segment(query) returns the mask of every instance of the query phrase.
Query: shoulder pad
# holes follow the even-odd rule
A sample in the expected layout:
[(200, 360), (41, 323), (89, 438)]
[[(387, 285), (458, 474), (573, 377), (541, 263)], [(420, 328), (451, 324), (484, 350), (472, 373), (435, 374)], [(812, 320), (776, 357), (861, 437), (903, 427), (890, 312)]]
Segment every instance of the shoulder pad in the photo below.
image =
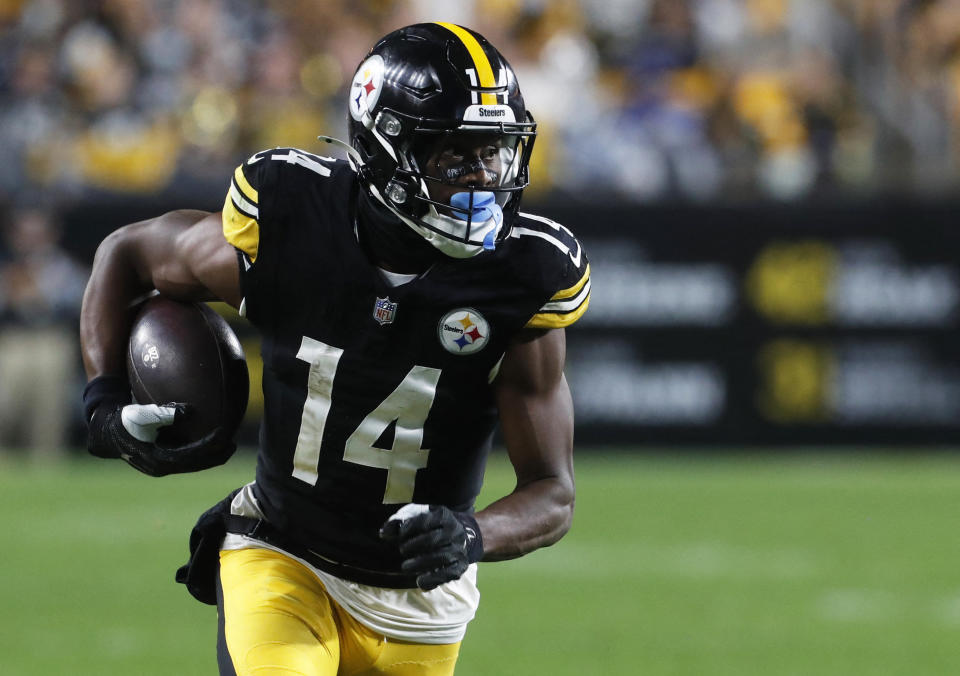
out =
[[(290, 164), (306, 171), (304, 178), (308, 179), (313, 175), (330, 177), (335, 158), (320, 156), (293, 148), (276, 148), (256, 153), (235, 169), (222, 212), (222, 221), (224, 236), (230, 244), (244, 253), (252, 263), (256, 261), (258, 251), (262, 218), (261, 205), (264, 190), (276, 183), (278, 174)], [(297, 180), (296, 175), (285, 176), (284, 181)]]
[(590, 295), (590, 264), (580, 243), (573, 233), (565, 227), (547, 218), (522, 212), (510, 232), (510, 238), (533, 238), (542, 244), (551, 273), (547, 276), (550, 296), (547, 301), (527, 323), (526, 328), (563, 328), (576, 322), (588, 308)]

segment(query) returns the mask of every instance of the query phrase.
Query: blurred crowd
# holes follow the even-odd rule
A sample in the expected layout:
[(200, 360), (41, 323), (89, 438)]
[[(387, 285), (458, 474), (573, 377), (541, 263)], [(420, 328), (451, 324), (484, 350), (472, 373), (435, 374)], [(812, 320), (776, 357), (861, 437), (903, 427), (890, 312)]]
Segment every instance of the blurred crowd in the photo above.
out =
[(60, 244), (61, 226), (55, 212), (45, 205), (30, 207), (17, 207), (4, 213), (0, 228), (0, 380), (0, 450), (6, 447), (27, 447), (37, 459), (49, 459), (64, 455), (66, 441), (78, 421), (79, 407), (76, 394), (81, 388), (76, 328), (81, 300), (88, 274), (86, 267), (74, 259)]
[[(75, 325), (86, 272), (61, 246), (58, 213), (99, 200), (150, 198), (172, 207), (217, 208), (235, 165), (256, 150), (279, 145), (316, 149), (318, 132), (346, 137), (345, 96), (354, 69), (377, 37), (408, 23), (440, 19), (473, 27), (488, 37), (511, 60), (541, 135), (534, 158), (530, 198), (636, 201), (800, 200), (812, 197), (900, 192), (943, 195), (960, 184), (960, 0), (128, 0), (0, 0), (0, 397), (0, 447), (19, 436), (29, 445), (50, 449), (69, 423), (70, 402), (50, 405), (76, 370)], [(52, 420), (48, 412), (63, 405), (64, 416)]]
[(528, 105), (541, 124), (533, 188), (588, 199), (615, 197), (641, 201), (729, 197), (795, 199), (824, 191), (945, 190), (958, 183), (956, 132), (960, 99), (960, 2), (953, 0), (342, 0), (0, 0), (0, 191), (0, 198), (40, 193), (70, 199), (93, 192), (193, 194), (199, 190), (221, 191), (235, 162), (258, 149), (282, 144), (314, 149), (317, 132), (345, 135), (345, 90), (356, 64), (378, 36), (407, 23), (434, 18), (473, 26), (499, 46), (516, 68)]

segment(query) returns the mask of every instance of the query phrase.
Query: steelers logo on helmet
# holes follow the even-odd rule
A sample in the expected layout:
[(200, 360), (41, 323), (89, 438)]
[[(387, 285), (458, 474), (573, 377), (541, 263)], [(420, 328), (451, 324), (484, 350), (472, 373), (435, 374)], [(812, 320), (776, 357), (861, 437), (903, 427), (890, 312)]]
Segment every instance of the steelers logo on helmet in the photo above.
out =
[(441, 343), (446, 350), (454, 354), (469, 354), (477, 352), (483, 348), (489, 340), (490, 330), (488, 321), (478, 312), (471, 308), (460, 308), (451, 311), (444, 315), (438, 326), (438, 336)]
[(355, 74), (351, 85), (349, 107), (351, 115), (355, 120), (369, 126), (367, 120), (371, 120), (370, 114), (379, 99), (382, 89), (384, 73), (384, 59), (379, 55), (375, 54), (366, 59), (358, 68)]

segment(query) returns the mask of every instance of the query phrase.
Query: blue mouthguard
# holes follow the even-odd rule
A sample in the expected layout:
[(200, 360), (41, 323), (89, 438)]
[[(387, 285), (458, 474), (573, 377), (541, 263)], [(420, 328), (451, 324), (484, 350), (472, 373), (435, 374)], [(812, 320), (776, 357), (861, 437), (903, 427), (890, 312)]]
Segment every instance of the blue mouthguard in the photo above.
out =
[[(472, 219), (478, 222), (485, 222), (493, 218), (498, 225), (502, 220), (502, 209), (496, 202), (495, 194), (487, 191), (473, 192), (473, 202)], [(459, 192), (452, 195), (450, 201), (451, 205), (459, 209), (466, 211), (470, 209), (470, 192)], [(493, 227), (486, 235), (483, 242), (483, 249), (488, 250), (493, 250), (495, 246), (494, 242), (498, 229)], [(454, 210), (453, 214), (458, 220), (468, 221), (468, 215)]]

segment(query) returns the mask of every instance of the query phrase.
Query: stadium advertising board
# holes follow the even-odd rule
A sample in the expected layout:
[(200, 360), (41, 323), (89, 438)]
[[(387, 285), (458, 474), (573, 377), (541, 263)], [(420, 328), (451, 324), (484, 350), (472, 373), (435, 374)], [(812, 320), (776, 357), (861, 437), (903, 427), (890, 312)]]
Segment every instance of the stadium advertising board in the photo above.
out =
[(585, 443), (689, 442), (694, 443), (956, 443), (960, 438), (960, 240), (951, 221), (954, 209), (887, 205), (846, 207), (598, 210), (582, 208), (553, 209), (551, 216), (575, 229), (585, 244), (594, 269), (591, 307), (579, 325), (568, 332), (568, 376), (575, 396), (579, 440)]

